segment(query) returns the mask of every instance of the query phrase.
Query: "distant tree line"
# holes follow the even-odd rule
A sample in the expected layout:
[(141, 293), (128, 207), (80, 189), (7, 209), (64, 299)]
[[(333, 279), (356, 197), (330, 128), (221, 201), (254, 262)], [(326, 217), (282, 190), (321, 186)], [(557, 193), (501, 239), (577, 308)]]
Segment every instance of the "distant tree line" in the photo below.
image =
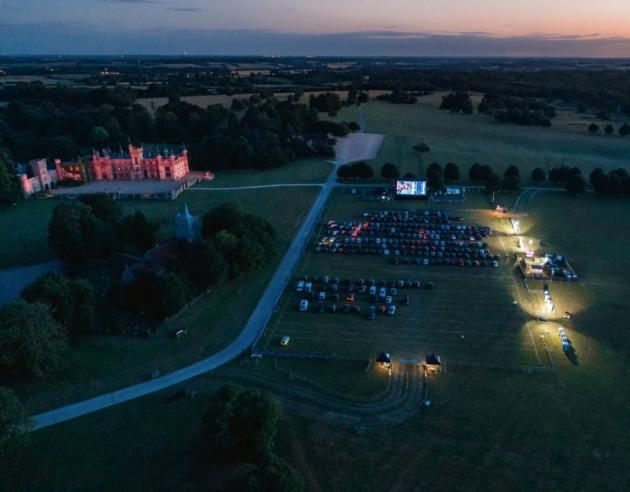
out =
[(440, 109), (449, 111), (455, 113), (461, 112), (465, 114), (473, 114), (473, 105), (469, 94), (464, 91), (458, 91), (456, 92), (452, 92), (446, 95), (442, 96), (442, 102), (440, 106)]
[(383, 101), (388, 101), (394, 104), (417, 104), (417, 94), (413, 92), (409, 92), (398, 87), (394, 87), (391, 93), (382, 94), (377, 96), (376, 99)]
[[(319, 156), (319, 149), (302, 146), (294, 137), (304, 133), (314, 133), (322, 130), (317, 109), (297, 102), (294, 97), (282, 102), (267, 94), (252, 96), (237, 109), (244, 110), (241, 116), (217, 104), (204, 108), (181, 101), (177, 95), (171, 95), (167, 104), (158, 108), (154, 117), (144, 106), (135, 103), (137, 92), (128, 88), (73, 89), (69, 88), (45, 88), (40, 85), (21, 85), (11, 93), (9, 105), (0, 108), (0, 148), (5, 147), (18, 162), (40, 157), (72, 159), (90, 152), (92, 148), (110, 147), (115, 151), (129, 143), (163, 143), (176, 145), (189, 144), (191, 164), (197, 169), (256, 168), (269, 168), (283, 165), (298, 158)], [(6, 188), (0, 168), (0, 193)], [(326, 148), (324, 154), (329, 157), (330, 148)], [(337, 128), (336, 124), (330, 123), (328, 127)]]
[(500, 93), (486, 93), (478, 106), (478, 112), (492, 116), (498, 121), (504, 123), (511, 123), (528, 126), (540, 126), (547, 127), (551, 126), (551, 119), (555, 118), (556, 114), (556, 109), (550, 104), (540, 99), (528, 97), (520, 97), (506, 96)]

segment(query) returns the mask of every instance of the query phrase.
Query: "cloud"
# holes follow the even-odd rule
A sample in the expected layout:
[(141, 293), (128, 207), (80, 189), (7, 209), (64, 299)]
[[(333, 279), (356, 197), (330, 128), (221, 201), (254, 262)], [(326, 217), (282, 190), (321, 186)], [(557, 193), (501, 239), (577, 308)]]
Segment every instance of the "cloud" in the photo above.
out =
[(202, 10), (201, 8), (197, 7), (168, 7), (167, 10), (178, 12), (201, 12)]
[(111, 25), (103, 26), (63, 23), (4, 24), (0, 23), (0, 54), (60, 54), (79, 55), (156, 54), (175, 55), (185, 53), (192, 55), (281, 55), (298, 56), (302, 55), (343, 56), (470, 57), (627, 57), (630, 52), (630, 37), (601, 37), (596, 34), (533, 34), (521, 36), (498, 36), (485, 33), (453, 33), (382, 31), (346, 32), (320, 34), (283, 32), (272, 30), (216, 30), (190, 29), (114, 30)]

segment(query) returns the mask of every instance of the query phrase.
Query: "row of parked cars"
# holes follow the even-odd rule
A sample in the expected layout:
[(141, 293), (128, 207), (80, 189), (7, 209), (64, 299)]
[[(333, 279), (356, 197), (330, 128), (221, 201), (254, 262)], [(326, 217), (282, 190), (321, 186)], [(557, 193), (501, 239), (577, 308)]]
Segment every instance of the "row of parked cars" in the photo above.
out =
[(433, 289), (433, 282), (429, 281), (422, 281), (418, 279), (413, 280), (409, 279), (363, 279), (365, 278), (354, 279), (347, 277), (343, 279), (337, 276), (321, 275), (323, 276), (304, 276), (297, 279), (296, 288), (296, 292), (300, 293), (311, 294), (315, 292), (330, 292), (334, 293), (343, 292), (351, 293), (356, 292), (361, 294), (366, 293), (372, 293), (372, 288), (407, 289)]
[(371, 255), (393, 257), (392, 264), (399, 264), (399, 258), (413, 257), (404, 264), (431, 265), (484, 266), (499, 266), (500, 257), (488, 250), (488, 245), (483, 239), (492, 233), (490, 227), (461, 224), (451, 224), (451, 220), (460, 220), (461, 217), (449, 217), (446, 211), (423, 210), (409, 211), (391, 211), (365, 212), (362, 222), (347, 221), (341, 224), (330, 220), (326, 225), (326, 235), (321, 237), (316, 247), (316, 251), (322, 253), (340, 254)]
[[(342, 304), (330, 303), (327, 306), (324, 300), (318, 300), (314, 305), (315, 313), (323, 313), (327, 311), (330, 313), (346, 313), (361, 314), (363, 311), (359, 303), (351, 302), (346, 302)], [(382, 304), (369, 304), (367, 312), (367, 318), (373, 321), (376, 317), (377, 313), (390, 316), (396, 315), (397, 307), (391, 296), (386, 296)], [(311, 310), (312, 304), (306, 298), (299, 301), (299, 312), (305, 312)], [(401, 303), (408, 305), (410, 301), (407, 295)]]

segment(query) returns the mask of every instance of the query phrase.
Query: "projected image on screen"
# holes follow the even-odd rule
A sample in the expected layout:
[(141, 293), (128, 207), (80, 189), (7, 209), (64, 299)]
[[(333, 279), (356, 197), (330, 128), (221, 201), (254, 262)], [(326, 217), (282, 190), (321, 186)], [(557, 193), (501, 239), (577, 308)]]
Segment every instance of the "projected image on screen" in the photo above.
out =
[(399, 180), (396, 184), (396, 194), (399, 196), (426, 196), (426, 181), (419, 181)]

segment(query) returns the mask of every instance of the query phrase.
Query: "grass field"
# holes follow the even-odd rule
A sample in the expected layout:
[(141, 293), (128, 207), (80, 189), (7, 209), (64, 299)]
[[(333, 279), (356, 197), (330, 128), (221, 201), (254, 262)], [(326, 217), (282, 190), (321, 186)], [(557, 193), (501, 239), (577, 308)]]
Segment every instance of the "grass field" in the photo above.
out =
[[(427, 166), (434, 161), (444, 165), (449, 162), (459, 163), (462, 178), (467, 178), (469, 167), (476, 162), (489, 165), (502, 174), (509, 165), (519, 166), (524, 183), (529, 181), (532, 169), (539, 166), (546, 170), (559, 165), (580, 166), (586, 177), (596, 166), (608, 169), (629, 166), (630, 139), (617, 136), (591, 135), (575, 126), (570, 126), (576, 121), (581, 122), (582, 115), (561, 111), (552, 128), (530, 127), (497, 123), (492, 118), (476, 113), (472, 115), (453, 114), (439, 109), (441, 94), (421, 97), (416, 105), (399, 105), (373, 100), (365, 105), (366, 131), (387, 135), (378, 157), (372, 163), (378, 177), (382, 165), (387, 161), (397, 165), (402, 175), (408, 172), (425, 177)], [(337, 120), (358, 120), (356, 106), (340, 110)], [(419, 142), (425, 142), (432, 150), (419, 158), (412, 147)]]
[[(161, 330), (155, 337), (146, 340), (123, 337), (101, 336), (90, 336), (79, 339), (73, 348), (71, 364), (68, 369), (45, 378), (12, 385), (31, 411), (35, 412), (105, 392), (146, 379), (154, 370), (169, 371), (212, 354), (239, 333), (282, 257), (294, 233), (299, 226), (318, 192), (319, 188), (296, 188), (283, 190), (250, 190), (234, 192), (190, 192), (182, 194), (178, 200), (171, 202), (124, 202), (127, 211), (140, 210), (161, 223), (161, 234), (165, 239), (174, 235), (174, 214), (187, 203), (192, 213), (204, 214), (209, 208), (228, 201), (237, 202), (247, 211), (261, 214), (275, 226), (278, 236), (276, 257), (264, 269), (230, 282), (192, 307), (166, 329)], [(177, 340), (169, 336), (169, 331), (187, 327), (188, 335)]]
[(332, 164), (320, 159), (302, 159), (278, 168), (264, 171), (219, 171), (215, 173), (215, 180), (208, 182), (202, 182), (196, 187), (227, 187), (252, 186), (274, 184), (301, 183), (322, 183), (325, 181), (332, 169)]
[[(55, 258), (55, 254), (47, 244), (47, 231), (53, 208), (58, 202), (54, 200), (34, 198), (22, 202), (12, 208), (0, 208), (0, 237), (12, 239), (0, 242), (0, 268), (41, 263)], [(294, 183), (323, 183), (332, 169), (332, 165), (326, 161), (315, 159), (303, 159), (274, 170), (262, 171), (218, 172), (213, 182), (203, 182), (197, 187), (231, 187)], [(230, 200), (232, 196), (228, 193), (208, 194), (190, 192), (182, 195), (174, 202), (158, 202), (120, 201), (125, 213), (140, 210), (158, 220), (162, 227), (160, 231), (161, 239), (168, 239), (174, 235), (174, 216), (187, 202), (193, 213), (203, 214), (211, 206)], [(255, 191), (240, 195), (238, 199), (253, 210), (257, 208)], [(312, 193), (314, 189), (303, 188), (306, 193)], [(274, 192), (270, 191), (262, 197), (273, 196)], [(295, 190), (295, 194), (299, 194), (300, 190)]]
[[(523, 312), (511, 303), (517, 296), (511, 264), (495, 268), (422, 267), (414, 265), (390, 265), (387, 258), (380, 256), (351, 256), (312, 253), (312, 244), (297, 273), (313, 276), (327, 275), (357, 279), (417, 279), (434, 282), (434, 290), (414, 289), (400, 289), (395, 301), (399, 307), (395, 317), (379, 316), (373, 321), (366, 320), (369, 298), (368, 294), (358, 295), (357, 302), (362, 308), (361, 314), (325, 313), (317, 314), (313, 308), (307, 313), (299, 313), (298, 306), (301, 296), (291, 284), (285, 292), (279, 314), (275, 317), (260, 344), (260, 349), (279, 350), (279, 339), (285, 335), (291, 336), (291, 344), (285, 351), (312, 352), (349, 357), (373, 358), (382, 351), (390, 352), (394, 358), (418, 360), (425, 354), (436, 352), (453, 364), (544, 367)], [(383, 204), (367, 201), (346, 191), (337, 190), (329, 201), (323, 221), (360, 220), (363, 212), (375, 208), (406, 208), (419, 206), (413, 202), (398, 202)], [(496, 221), (482, 195), (473, 194), (461, 213), (466, 223), (495, 226)], [(504, 255), (503, 238), (489, 237), (488, 242), (491, 250)], [(399, 304), (404, 294), (408, 294), (411, 302), (408, 307)]]
[[(625, 301), (630, 293), (625, 277), (630, 268), (629, 260), (623, 253), (630, 231), (623, 227), (627, 204), (590, 195), (573, 199), (562, 193), (537, 194), (530, 207), (530, 216), (522, 219), (522, 230), (528, 237), (543, 238), (556, 253), (566, 253), (581, 277), (580, 283), (552, 283), (551, 289), (560, 312), (568, 308), (576, 314), (572, 320), (562, 322), (577, 351), (577, 365), (565, 357), (558, 344), (547, 344), (555, 372), (546, 373), (449, 366), (447, 376), (432, 376), (428, 384), (433, 406), (399, 426), (363, 433), (288, 414), (280, 421), (277, 445), (279, 453), (302, 473), (310, 490), (469, 490), (492, 489), (524, 491), (535, 490), (627, 490), (630, 477), (626, 464), (630, 458), (630, 416), (627, 409), (630, 398), (627, 367), (630, 345), (626, 327), (630, 309)], [(217, 383), (215, 376), (209, 375), (187, 383), (184, 387), (201, 392), (197, 398), (165, 403), (164, 396), (175, 393), (176, 388), (35, 433), (23, 466), (0, 477), (7, 490), (136, 490), (139, 482), (156, 490), (218, 490), (225, 486), (225, 477), (235, 471), (206, 464), (199, 450), (200, 418)], [(339, 389), (353, 379), (366, 377), (363, 371), (279, 361), (301, 376)], [(365, 206), (353, 197), (335, 195), (327, 213), (352, 215)], [(483, 223), (484, 196), (472, 195), (464, 207), (481, 211), (468, 212)], [(251, 370), (273, 375), (267, 360), (264, 366)], [(547, 327), (537, 324), (533, 328), (537, 340)], [(442, 267), (431, 267), (422, 277), (434, 276)], [(438, 280), (432, 296), (441, 293)], [(290, 384), (282, 374), (277, 380)], [(443, 278), (444, 289), (452, 282)], [(478, 295), (470, 286), (471, 297)]]

